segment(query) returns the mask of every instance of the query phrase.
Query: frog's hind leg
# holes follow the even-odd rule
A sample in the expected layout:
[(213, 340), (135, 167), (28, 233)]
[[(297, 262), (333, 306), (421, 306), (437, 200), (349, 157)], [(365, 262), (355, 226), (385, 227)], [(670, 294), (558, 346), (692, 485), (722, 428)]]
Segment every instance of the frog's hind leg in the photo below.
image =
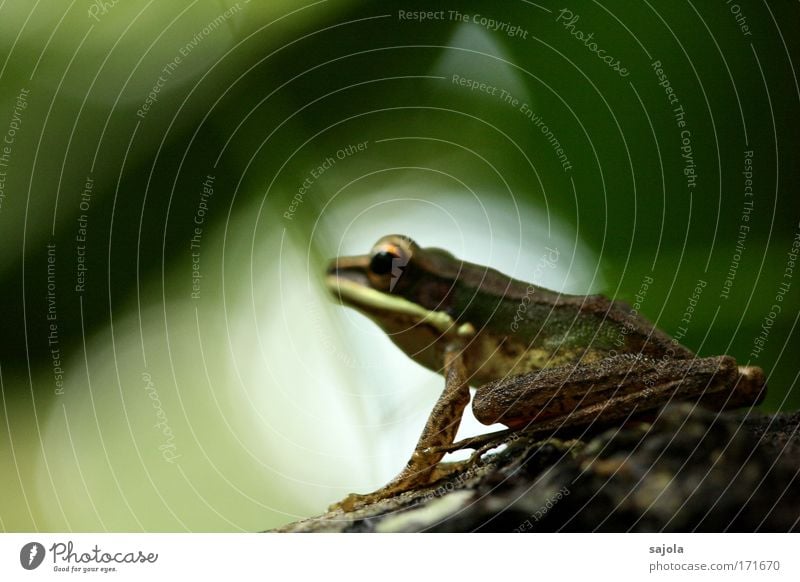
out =
[(512, 377), (480, 387), (473, 401), (473, 408), (476, 418), (485, 424), (500, 422), (513, 429), (526, 429), (546, 433), (565, 428), (594, 424), (603, 425), (657, 409), (671, 401), (698, 401), (706, 407), (720, 409), (757, 404), (765, 392), (763, 372), (759, 368), (738, 366), (733, 358), (726, 356), (666, 361), (636, 356), (625, 355), (606, 359), (592, 364), (561, 366), (531, 374)]
[(342, 501), (331, 506), (330, 511), (338, 509), (350, 511), (366, 504), (373, 503), (429, 483), (437, 477), (436, 471), (437, 465), (445, 454), (443, 449), (453, 444), (464, 411), (470, 399), (468, 379), (462, 356), (462, 343), (455, 343), (446, 349), (444, 361), (445, 369), (445, 388), (433, 409), (428, 419), (412, 455), (401, 473), (385, 486), (375, 492), (363, 495), (351, 494)]
[(763, 401), (766, 391), (766, 382), (763, 369), (752, 366), (738, 366), (736, 376), (730, 389), (725, 389), (715, 392), (704, 393), (698, 400), (701, 405), (714, 410), (727, 410), (756, 405)]
[(544, 438), (570, 430), (580, 429), (592, 424), (601, 427), (649, 412), (654, 412), (669, 401), (696, 400), (704, 407), (716, 410), (725, 410), (758, 404), (766, 393), (764, 374), (760, 368), (739, 366), (728, 356), (674, 361), (668, 365), (640, 356), (626, 355), (608, 359), (596, 364), (580, 366), (565, 366), (505, 379), (479, 388), (473, 401), (474, 415), (485, 424), (504, 423), (513, 428), (467, 438), (437, 449), (444, 453), (467, 449), (475, 450), (470, 460), (512, 439), (521, 431), (530, 436), (540, 435)]

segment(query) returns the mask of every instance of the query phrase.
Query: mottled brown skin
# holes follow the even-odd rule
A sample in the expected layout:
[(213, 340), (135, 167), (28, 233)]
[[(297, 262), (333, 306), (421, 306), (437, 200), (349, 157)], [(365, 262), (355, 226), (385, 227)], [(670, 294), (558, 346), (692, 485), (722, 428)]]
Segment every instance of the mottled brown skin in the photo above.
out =
[[(566, 295), (517, 280), (490, 268), (458, 260), (443, 249), (421, 248), (409, 238), (392, 234), (379, 240), (369, 255), (335, 258), (328, 270), (327, 282), (331, 292), (345, 304), (357, 309), (375, 321), (404, 352), (419, 363), (446, 376), (445, 389), (428, 420), (414, 452), (405, 469), (387, 487), (366, 496), (352, 495), (334, 507), (349, 510), (429, 482), (445, 451), (454, 450), (453, 440), (469, 396), (468, 385), (478, 385), (472, 408), (477, 419), (486, 424), (501, 422), (512, 429), (553, 430), (617, 421), (657, 409), (672, 400), (694, 400), (717, 409), (755, 404), (764, 396), (764, 376), (760, 368), (738, 367), (731, 357), (699, 358), (623, 303), (598, 295)], [(474, 448), (481, 438), (455, 444)]]
[[(679, 360), (662, 365), (652, 358), (626, 354), (604, 360), (597, 364), (543, 370), (534, 376), (520, 375), (482, 385), (473, 402), (473, 410), (477, 419), (487, 425), (499, 422), (516, 429), (534, 425), (539, 426), (545, 421), (556, 419), (569, 426), (580, 425), (581, 410), (589, 421), (595, 419), (589, 410), (610, 407), (603, 415), (603, 421), (622, 419), (660, 407), (672, 400), (699, 399), (706, 407), (723, 409), (750, 405), (759, 400), (764, 382), (763, 373), (757, 368), (748, 368), (747, 375), (741, 375), (735, 360), (728, 356)], [(703, 387), (702, 393), (698, 393), (698, 387)]]

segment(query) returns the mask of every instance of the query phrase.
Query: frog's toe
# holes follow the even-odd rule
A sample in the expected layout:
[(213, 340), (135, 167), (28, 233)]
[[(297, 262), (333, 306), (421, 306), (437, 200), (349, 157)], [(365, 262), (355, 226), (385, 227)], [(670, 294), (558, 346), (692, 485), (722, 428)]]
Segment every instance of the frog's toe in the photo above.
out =
[(340, 501), (332, 504), (328, 508), (328, 512), (334, 512), (340, 510), (346, 513), (359, 509), (369, 503), (369, 495), (364, 495), (352, 493)]

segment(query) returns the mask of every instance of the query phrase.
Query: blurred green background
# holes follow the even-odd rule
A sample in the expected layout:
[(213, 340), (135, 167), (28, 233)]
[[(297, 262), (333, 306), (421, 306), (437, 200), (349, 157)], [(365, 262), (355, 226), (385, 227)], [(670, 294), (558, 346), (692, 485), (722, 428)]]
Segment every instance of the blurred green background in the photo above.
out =
[[(621, 2), (558, 4), (547, 2), (172, 2), (9, 2), (0, 4), (0, 323), (0, 372), (4, 427), (0, 441), (0, 527), (5, 530), (250, 531), (269, 528), (316, 513), (348, 492), (375, 488), (396, 473), (412, 448), (442, 381), (409, 361), (370, 322), (327, 301), (321, 282), (325, 259), (341, 254), (364, 253), (380, 235), (397, 232), (542, 285), (577, 293), (601, 292), (640, 305), (640, 311), (701, 355), (728, 354), (766, 369), (771, 387), (763, 409), (797, 409), (799, 273), (792, 245), (800, 235), (797, 150), (800, 104), (797, 72), (800, 11), (796, 2)], [(547, 245), (561, 251), (556, 269), (536, 268)], [(480, 431), (474, 419), (466, 419), (462, 434)]]

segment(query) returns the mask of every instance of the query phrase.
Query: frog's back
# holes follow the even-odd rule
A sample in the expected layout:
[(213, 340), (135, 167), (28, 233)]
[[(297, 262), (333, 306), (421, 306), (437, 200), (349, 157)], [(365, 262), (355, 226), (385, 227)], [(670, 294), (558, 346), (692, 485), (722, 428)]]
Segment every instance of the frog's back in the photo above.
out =
[(595, 317), (597, 327), (607, 326), (614, 331), (615, 338), (612, 349), (620, 353), (640, 353), (654, 358), (667, 357), (673, 359), (685, 359), (694, 357), (694, 353), (661, 330), (657, 328), (646, 318), (622, 301), (613, 301), (602, 295), (589, 295), (587, 296), (565, 296), (564, 304), (571, 305), (583, 315)]
[(538, 287), (531, 294), (531, 286), (527, 286), (527, 295), (516, 297), (512, 288), (504, 297), (501, 303), (493, 306), (493, 318), (486, 313), (472, 314), (475, 320), (489, 322), (478, 333), (468, 351), (468, 365), (478, 381), (486, 381), (505, 376), (576, 363), (592, 363), (620, 353), (642, 354), (652, 358), (684, 359), (694, 357), (692, 352), (652, 325), (648, 320), (621, 301), (613, 301), (601, 295), (584, 296), (559, 294)]

